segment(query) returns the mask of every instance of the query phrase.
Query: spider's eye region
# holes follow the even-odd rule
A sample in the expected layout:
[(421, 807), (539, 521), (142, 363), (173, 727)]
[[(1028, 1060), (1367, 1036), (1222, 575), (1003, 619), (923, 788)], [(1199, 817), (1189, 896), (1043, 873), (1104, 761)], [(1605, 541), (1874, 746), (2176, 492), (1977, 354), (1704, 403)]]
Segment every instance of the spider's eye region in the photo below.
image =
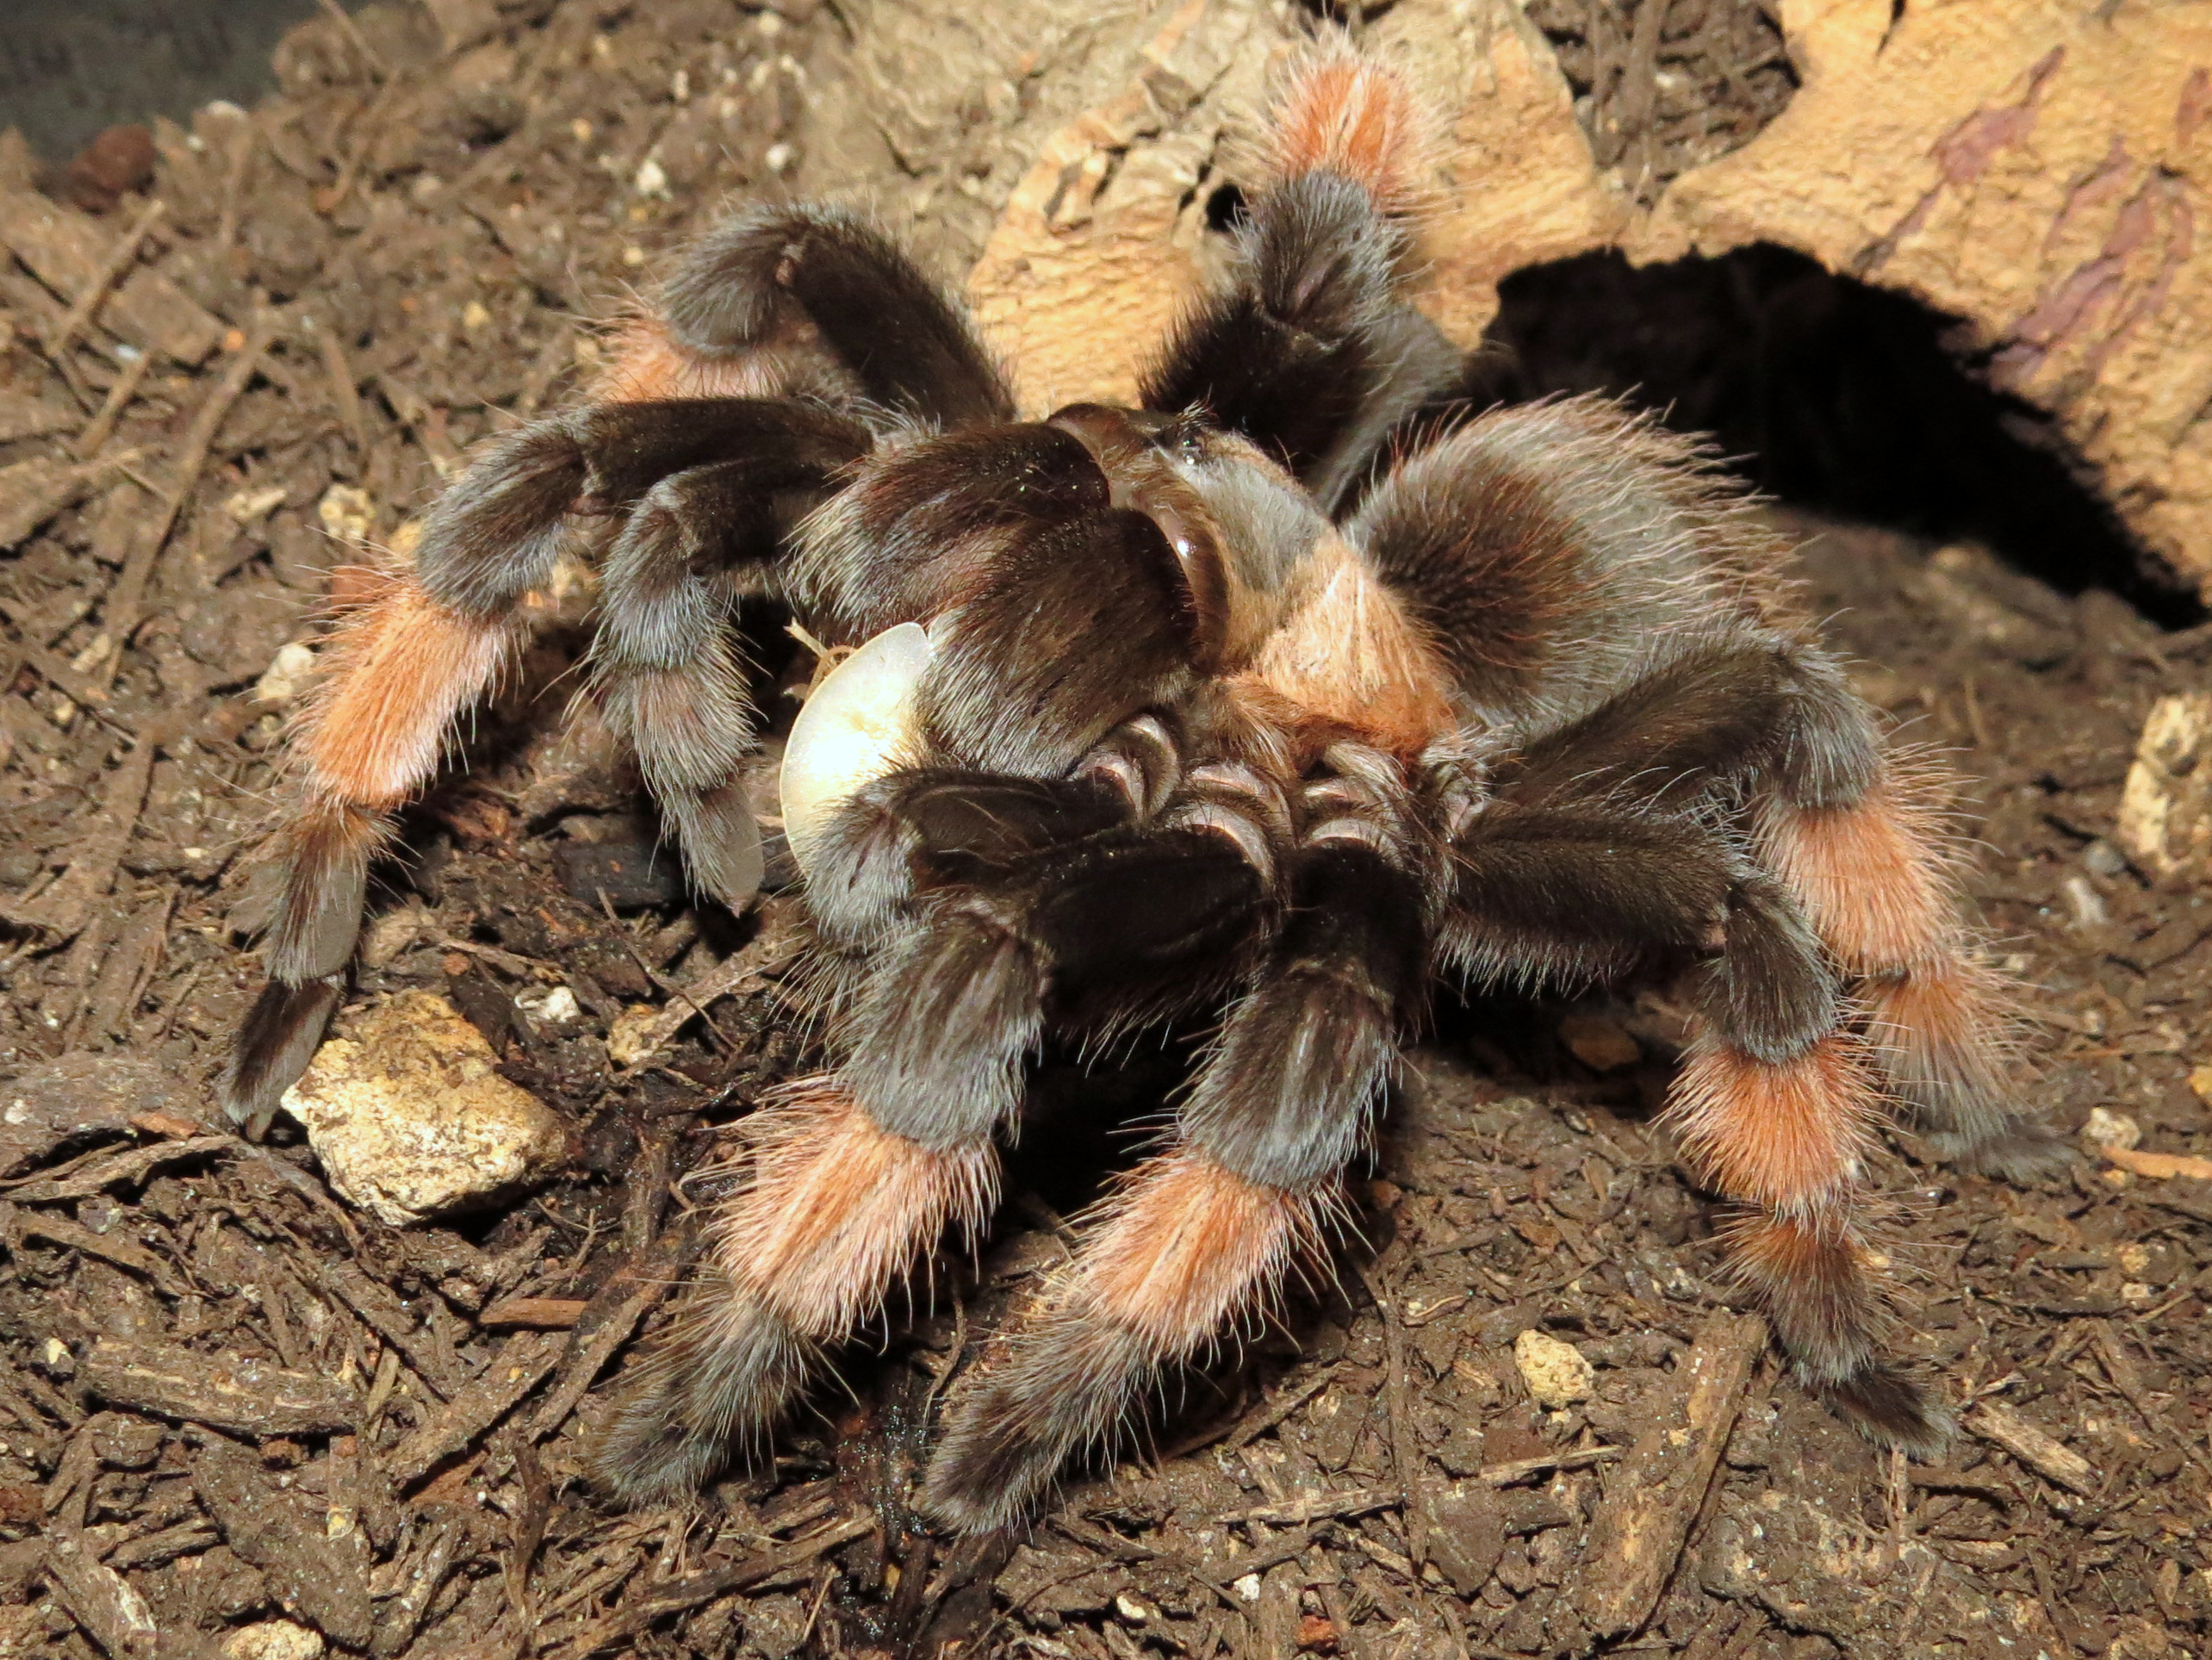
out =
[(1194, 463), (1204, 459), (1207, 454), (1206, 431), (1202, 424), (1194, 418), (1185, 418), (1177, 421), (1164, 431), (1155, 440), (1156, 446), (1167, 451), (1183, 461)]

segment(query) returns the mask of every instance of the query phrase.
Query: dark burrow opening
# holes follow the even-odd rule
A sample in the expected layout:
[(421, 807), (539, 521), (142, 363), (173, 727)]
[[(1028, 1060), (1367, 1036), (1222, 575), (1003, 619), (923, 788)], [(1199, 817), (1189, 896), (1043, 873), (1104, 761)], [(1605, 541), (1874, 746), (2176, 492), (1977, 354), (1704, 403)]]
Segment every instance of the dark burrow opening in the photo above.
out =
[(2042, 412), (1981, 379), (1982, 359), (1966, 326), (1906, 295), (1831, 274), (1809, 258), (1768, 244), (1722, 255), (1635, 269), (1619, 253), (1596, 253), (1526, 269), (1506, 279), (1478, 373), (1477, 401), (1519, 401), (1553, 394), (1601, 391), (1630, 397), (1683, 431), (1708, 432), (1760, 489), (1789, 504), (1944, 540), (1979, 541), (2017, 569), (2069, 594), (2106, 588), (2168, 630), (2192, 625), (2207, 615), (2193, 588), (2132, 538), (2099, 494), (2096, 478)]

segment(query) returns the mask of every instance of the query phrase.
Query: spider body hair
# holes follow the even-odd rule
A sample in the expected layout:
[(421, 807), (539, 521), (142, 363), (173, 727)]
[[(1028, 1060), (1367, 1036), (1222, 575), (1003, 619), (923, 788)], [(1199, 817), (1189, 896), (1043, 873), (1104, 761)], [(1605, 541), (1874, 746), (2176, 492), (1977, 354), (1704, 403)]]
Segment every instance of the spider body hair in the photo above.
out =
[(1459, 357), (1407, 300), (1432, 125), (1395, 73), (1327, 46), (1290, 70), (1225, 275), (1175, 329), (1132, 410), (1082, 404), (1026, 421), (959, 311), (874, 227), (844, 210), (801, 205), (740, 213), (694, 246), (585, 405), (490, 443), (432, 513), (418, 557), (339, 625), (330, 678), (293, 743), (300, 804), (278, 842), (285, 872), (264, 994), (243, 1030), (223, 1093), (249, 1131), (264, 1124), (338, 1002), (370, 859), (393, 810), (429, 779), (455, 716), (484, 693), (524, 637), (524, 606), (580, 520), (601, 526), (603, 588), (592, 683), (710, 897), (742, 907), (761, 879), (761, 843), (737, 777), (754, 737), (730, 612), (741, 595), (774, 595), (833, 646), (898, 640), (899, 729), (805, 818), (808, 967), (833, 1070), (788, 1087), (759, 1115), (748, 1182), (716, 1207), (711, 1267), (602, 1419), (593, 1467), (629, 1502), (679, 1497), (772, 1427), (827, 1350), (855, 1332), (943, 1236), (985, 1225), (1032, 1053), (1053, 1030), (1095, 1046), (1180, 1017), (1219, 1016), (1165, 1141), (1085, 1227), (1074, 1259), (951, 1393), (922, 1501), (942, 1525), (972, 1532), (1012, 1521), (1166, 1375), (1200, 1358), (1322, 1257), (1342, 1168), (1368, 1144), (1399, 1054), (1438, 973), (1532, 991), (1570, 990), (1687, 961), (1697, 1020), (1665, 1116), (1701, 1178), (1743, 1209), (1731, 1257), (1805, 1383), (1879, 1440), (1926, 1452), (1948, 1419), (1882, 1352), (1888, 1294), (1864, 1182), (1886, 1090), (1954, 1157), (2030, 1174), (2050, 1153), (2007, 1086), (2004, 998), (1973, 956), (1942, 825), (1780, 575), (1787, 550), (1701, 448), (1600, 398), (1427, 419), (1463, 382)]

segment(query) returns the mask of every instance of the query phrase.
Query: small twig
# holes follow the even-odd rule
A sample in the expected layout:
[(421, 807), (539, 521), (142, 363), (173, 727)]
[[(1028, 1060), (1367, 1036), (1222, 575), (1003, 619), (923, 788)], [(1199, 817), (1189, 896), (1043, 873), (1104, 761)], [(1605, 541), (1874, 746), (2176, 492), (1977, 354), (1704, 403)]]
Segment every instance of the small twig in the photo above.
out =
[(1376, 1487), (1314, 1492), (1284, 1502), (1266, 1504), (1224, 1514), (1216, 1519), (1223, 1524), (1237, 1523), (1300, 1524), (1326, 1518), (1343, 1518), (1405, 1506), (1405, 1494), (1396, 1487)]
[(247, 115), (239, 121), (239, 129), (233, 140), (221, 188), (221, 207), (214, 241), (217, 252), (227, 252), (235, 241), (239, 227), (245, 176), (261, 131), (253, 115)]
[(54, 654), (20, 635), (30, 626), (23, 614), (4, 600), (0, 600), (0, 619), (19, 631), (19, 638), (13, 649), (19, 653), (23, 665), (31, 668), (57, 689), (125, 737), (136, 737), (134, 730), (113, 716), (106, 707), (109, 700), (107, 691)]
[(365, 469), (370, 455), (365, 408), (359, 395), (357, 376), (334, 328), (326, 322), (314, 332), (331, 386), (332, 403), (354, 448), (357, 464)]
[(730, 1592), (745, 1589), (810, 1562), (874, 1530), (878, 1524), (873, 1513), (862, 1512), (798, 1541), (761, 1551), (740, 1562), (656, 1585), (643, 1592), (624, 1613), (600, 1620), (578, 1636), (566, 1652), (566, 1660), (580, 1660), (608, 1646), (636, 1638), (662, 1617), (690, 1609)]
[(1421, 1489), (1422, 1460), (1414, 1439), (1407, 1396), (1405, 1346), (1401, 1316), (1394, 1299), (1386, 1294), (1376, 1272), (1363, 1265), (1359, 1273), (1384, 1323), (1386, 1367), (1385, 1395), (1395, 1471), (1405, 1500), (1402, 1515), (1416, 1583), (1426, 1562), (1426, 1498)]
[(91, 461), (107, 444), (124, 412), (128, 408), (150, 370), (155, 353), (149, 348), (127, 359), (107, 392), (103, 406), (72, 443), (72, 451), (80, 461)]
[(188, 431), (159, 514), (134, 549), (104, 607), (103, 629), (113, 643), (102, 675), (102, 686), (111, 684), (124, 647), (143, 618), (143, 599), (155, 562), (200, 480), (218, 431), (253, 376), (276, 332), (274, 318), (265, 310), (256, 316), (247, 339), (202, 405)]
[[(401, 83), (388, 78), (363, 107), (357, 122), (345, 157), (334, 183), (316, 192), (314, 200), (317, 210), (326, 216), (341, 206), (352, 189), (376, 141), (378, 127), (400, 89)], [(323, 0), (327, 6), (332, 0)]]
[(1621, 1458), (1628, 1449), (1619, 1446), (1603, 1446), (1566, 1452), (1545, 1455), (1481, 1467), (1470, 1479), (1488, 1486), (1504, 1488), (1550, 1471), (1578, 1469)]
[(67, 351), (78, 332), (90, 323), (109, 291), (136, 261), (143, 237), (166, 212), (165, 203), (158, 198), (146, 203), (59, 324), (47, 348), (49, 357), (58, 362)]
[(320, 7), (337, 24), (359, 53), (375, 78), (380, 81), (387, 80), (390, 74), (389, 66), (365, 37), (352, 17), (338, 4), (336, 0), (320, 0)]
[(564, 1374), (523, 1433), (532, 1443), (542, 1441), (562, 1427), (606, 1362), (668, 1291), (687, 1253), (689, 1240), (681, 1229), (672, 1229), (639, 1256), (616, 1271), (578, 1320), (579, 1328), (563, 1350)]
[(394, 1482), (401, 1486), (412, 1483), (444, 1459), (462, 1451), (504, 1419), (553, 1370), (564, 1346), (557, 1336), (525, 1330), (511, 1337), (480, 1374), (450, 1399), (438, 1417), (413, 1431), (383, 1458), (384, 1469)]

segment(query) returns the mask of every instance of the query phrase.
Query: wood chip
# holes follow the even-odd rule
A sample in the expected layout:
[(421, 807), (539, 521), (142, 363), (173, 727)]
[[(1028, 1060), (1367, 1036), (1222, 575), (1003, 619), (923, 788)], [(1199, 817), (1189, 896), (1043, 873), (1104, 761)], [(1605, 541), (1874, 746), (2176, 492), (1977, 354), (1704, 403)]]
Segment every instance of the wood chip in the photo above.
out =
[(66, 943), (84, 929), (97, 907), (104, 904), (138, 821), (151, 776), (156, 745), (143, 739), (133, 746), (104, 782), (99, 810), (90, 824), (84, 825), (77, 852), (61, 877), (29, 901), (5, 911), (7, 921), (36, 932), (49, 947)]
[(2141, 1177), (2159, 1180), (2180, 1178), (2212, 1181), (2212, 1159), (2115, 1146), (2100, 1148), (2104, 1160)]
[(801, 938), (792, 908), (772, 902), (763, 906), (760, 933), (724, 962), (675, 987), (668, 1004), (609, 1035), (610, 1052), (619, 1065), (633, 1068), (645, 1064), (692, 1019), (701, 1016), (716, 1001), (756, 989), (797, 954)]
[(1754, 1367), (1768, 1340), (1765, 1322), (1757, 1317), (1719, 1314), (1702, 1327), (1680, 1371), (1685, 1398), (1679, 1419), (1665, 1414), (1635, 1444), (1608, 1484), (1572, 1589), (1572, 1603), (1600, 1637), (1616, 1637), (1640, 1628), (1650, 1620), (1678, 1561), (1714, 1476)]
[(260, 1462), (244, 1449), (213, 1439), (199, 1452), (191, 1469), (194, 1489), (233, 1551), (261, 1571), (279, 1601), (346, 1650), (366, 1649), (372, 1632), (367, 1541), (357, 1525), (330, 1526), (328, 1495), (315, 1496), (274, 1487)]
[(635, 1596), (623, 1613), (594, 1623), (562, 1651), (565, 1660), (577, 1660), (618, 1643), (627, 1643), (665, 1616), (694, 1607), (730, 1592), (741, 1590), (809, 1562), (874, 1530), (879, 1524), (873, 1514), (862, 1512), (789, 1545), (774, 1547), (736, 1563), (648, 1588)]
[(264, 309), (256, 314), (247, 338), (205, 397), (179, 447), (161, 510), (140, 534), (103, 609), (103, 630), (116, 643), (105, 670), (110, 683), (123, 646), (143, 620), (145, 594), (158, 556), (198, 482), (218, 432), (262, 363), (275, 334), (275, 318)]
[(146, 203), (121, 239), (118, 240), (75, 298), (71, 308), (46, 346), (49, 357), (59, 358), (73, 342), (78, 332), (96, 318), (110, 289), (136, 262), (146, 233), (167, 213), (166, 204), (158, 198)]
[(36, 457), (0, 469), (0, 550), (13, 550), (64, 509), (83, 499), (115, 471), (115, 460), (80, 463), (47, 457)]
[(101, 1337), (80, 1360), (79, 1377), (87, 1389), (112, 1405), (252, 1435), (290, 1435), (326, 1433), (354, 1428), (361, 1409), (357, 1396), (330, 1378), (230, 1354), (208, 1354), (171, 1345)]
[(114, 1155), (61, 1177), (40, 1177), (18, 1182), (9, 1196), (22, 1204), (47, 1203), (87, 1197), (111, 1185), (136, 1182), (164, 1164), (183, 1161), (212, 1153), (237, 1153), (246, 1145), (227, 1135), (211, 1135), (151, 1146)]
[(0, 443), (9, 443), (69, 430), (78, 426), (82, 417), (69, 405), (41, 399), (22, 391), (0, 389)]
[(488, 1306), (477, 1317), (479, 1324), (488, 1327), (531, 1327), (544, 1329), (565, 1329), (573, 1327), (589, 1304), (587, 1300), (527, 1296), (511, 1296)]
[(531, 1442), (542, 1441), (559, 1428), (610, 1358), (674, 1284), (696, 1237), (689, 1228), (672, 1228), (618, 1269), (601, 1287), (581, 1316), (562, 1358), (562, 1377), (525, 1432)]
[[(72, 298), (84, 293), (97, 278), (112, 254), (114, 240), (95, 219), (65, 208), (34, 193), (0, 188), (0, 239), (48, 289)], [(140, 269), (122, 282), (103, 309), (108, 326), (134, 343), (158, 351), (186, 365), (197, 365), (214, 351), (224, 332), (222, 324), (165, 277), (150, 269)]]
[(1482, 1466), (1469, 1480), (1493, 1487), (1511, 1486), (1556, 1470), (1574, 1470), (1616, 1460), (1626, 1455), (1630, 1449), (1620, 1446), (1606, 1446), (1555, 1454), (1549, 1454)]
[(387, 1473), (396, 1484), (404, 1485), (418, 1479), (443, 1460), (466, 1448), (496, 1425), (556, 1367), (564, 1346), (558, 1335), (536, 1331), (522, 1331), (513, 1336), (478, 1377), (453, 1397), (437, 1417), (408, 1435), (383, 1461)]
[(187, 1104), (187, 1083), (172, 1069), (127, 1055), (99, 1055), (79, 1053), (31, 1067), (0, 1087), (0, 1178), (28, 1170), (71, 1141), (121, 1134), (143, 1117), (180, 1113)]
[(1964, 1421), (1972, 1433), (1999, 1447), (2054, 1483), (2085, 1497), (2093, 1495), (2096, 1486), (2094, 1470), (2085, 1459), (2001, 1402), (1985, 1399), (1977, 1403)]
[(345, 1304), (378, 1335), (405, 1356), (418, 1377), (439, 1400), (449, 1400), (462, 1385), (438, 1350), (415, 1327), (413, 1318), (396, 1296), (349, 1263), (331, 1262), (323, 1264), (319, 1277), (323, 1288)]
[(0, 1238), (7, 1239), (12, 1250), (22, 1238), (34, 1238), (105, 1260), (146, 1278), (166, 1296), (181, 1296), (190, 1292), (171, 1265), (142, 1247), (125, 1238), (109, 1238), (68, 1218), (22, 1209), (0, 1201)]
[(50, 1541), (46, 1559), (48, 1572), (71, 1612), (114, 1660), (152, 1660), (158, 1651), (158, 1632), (146, 1601), (113, 1570), (94, 1558), (74, 1534), (55, 1537)]

